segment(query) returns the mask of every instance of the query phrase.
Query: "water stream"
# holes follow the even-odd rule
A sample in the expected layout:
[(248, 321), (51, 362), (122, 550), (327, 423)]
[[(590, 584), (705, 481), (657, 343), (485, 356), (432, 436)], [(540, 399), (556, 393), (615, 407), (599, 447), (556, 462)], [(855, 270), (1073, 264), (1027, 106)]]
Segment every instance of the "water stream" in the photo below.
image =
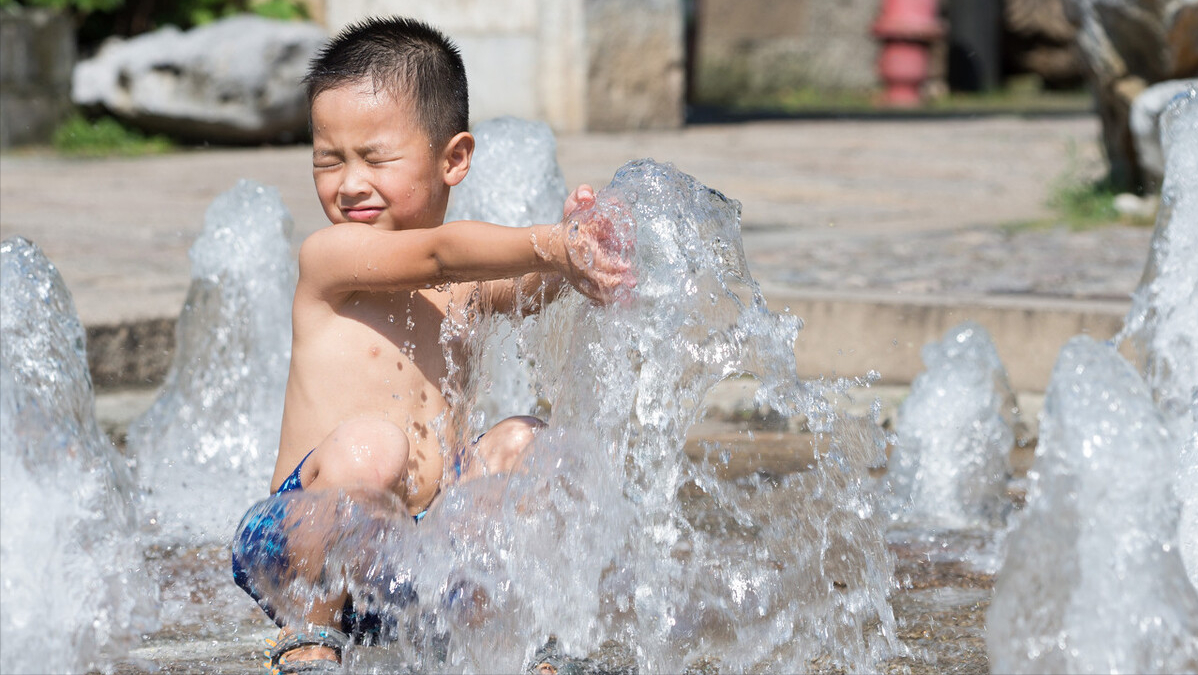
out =
[[(1162, 115), (1162, 139), (1166, 154), (1166, 179), (1149, 261), (1122, 334), (1106, 345), (1079, 335), (1062, 349), (1047, 392), (1027, 507), (1014, 526), (987, 618), (987, 644), (992, 667), (999, 672), (1124, 672), (1165, 673), (1198, 671), (1198, 596), (1192, 557), (1188, 577), (1182, 555), (1193, 556), (1198, 516), (1195, 509), (1195, 453), (1198, 412), (1198, 144), (1198, 92), (1192, 89), (1176, 98)], [(1127, 337), (1139, 348), (1141, 373), (1115, 351), (1115, 341)]]
[(1007, 494), (1007, 481), (1011, 473), (1009, 455), (1016, 440), (1015, 428), (1019, 425), (1017, 404), (993, 341), (981, 325), (969, 321), (949, 330), (941, 341), (923, 346), (922, 355), (926, 370), (913, 381), (910, 393), (898, 410), (895, 446), (890, 456), (886, 480), (891, 493), (892, 530), (903, 526), (944, 530), (1000, 527), (1011, 504)]
[(37, 246), (16, 236), (0, 244), (0, 273), (3, 277), (0, 328), (0, 505), (5, 523), (0, 533), (0, 632), (3, 642), (0, 671), (7, 673), (82, 672), (108, 664), (125, 653), (140, 634), (158, 627), (156, 591), (147, 575), (136, 521), (140, 496), (127, 463), (96, 424), (94, 395), (86, 360), (85, 333), (62, 277)]
[(292, 218), (275, 190), (244, 180), (216, 198), (206, 212), (203, 229), (189, 250), (192, 280), (176, 328), (176, 349), (170, 369), (153, 405), (129, 426), (127, 446), (138, 465), (139, 484), (146, 495), (146, 528), (162, 543), (221, 543), (230, 536), (246, 506), (262, 496), (269, 483), (278, 446), (291, 343), (291, 306), (297, 267), (290, 248)]

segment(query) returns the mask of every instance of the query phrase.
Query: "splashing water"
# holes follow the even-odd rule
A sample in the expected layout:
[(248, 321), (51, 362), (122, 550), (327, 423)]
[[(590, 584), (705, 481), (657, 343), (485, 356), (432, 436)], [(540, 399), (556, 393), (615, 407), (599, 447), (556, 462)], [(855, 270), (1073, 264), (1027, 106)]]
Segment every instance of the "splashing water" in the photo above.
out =
[(1183, 506), (1181, 545), (1191, 582), (1198, 586), (1198, 403), (1198, 231), (1198, 125), (1198, 90), (1192, 87), (1174, 99), (1161, 116), (1162, 144), (1166, 154), (1165, 181), (1162, 187), (1161, 202), (1149, 260), (1120, 338), (1129, 338), (1136, 348), (1145, 377), (1176, 436), (1185, 447), (1180, 457), (1181, 467), (1176, 484)]
[(556, 139), (547, 125), (512, 117), (501, 117), (476, 124), (472, 131), (477, 142), (468, 176), (452, 191), (446, 221), (475, 219), (512, 226), (559, 222), (562, 215), (562, 206), (567, 194), (566, 183), (556, 159)]
[[(547, 125), (511, 117), (502, 117), (477, 124), (473, 129), (476, 145), (469, 174), (452, 192), (446, 220), (477, 220), (517, 227), (559, 222), (567, 192), (565, 180), (556, 159), (556, 139)], [(518, 338), (516, 326), (521, 322), (509, 315), (481, 316), (471, 330), (488, 336), (486, 340), (470, 342), (475, 351), (467, 356), (476, 366), (464, 395), (473, 401), (470, 425), (480, 433), (506, 417), (537, 413), (540, 396), (533, 383), (531, 367), (524, 355), (525, 347)]]
[(81, 672), (108, 666), (129, 650), (136, 635), (156, 628), (154, 593), (142, 569), (142, 551), (136, 535), (136, 492), (127, 464), (97, 426), (94, 414), (94, 397), (85, 354), (85, 333), (59, 272), (35, 245), (19, 237), (0, 243), (3, 311), (0, 315), (0, 501), (4, 519), (0, 544), (0, 583), (4, 599), (0, 615), (0, 671), (7, 673)]
[(128, 447), (138, 461), (139, 477), (158, 536), (167, 541), (214, 541), (228, 537), (237, 523), (243, 505), (260, 498), (270, 480), (280, 432), (285, 385), (290, 356), (290, 312), (297, 270), (290, 249), (291, 218), (275, 190), (242, 179), (234, 188), (217, 197), (206, 212), (204, 229), (190, 249), (192, 282), (176, 328), (177, 348), (170, 370), (153, 406), (129, 426)]
[[(598, 308), (573, 292), (559, 299), (556, 309), (519, 329), (552, 408), (548, 429), (542, 431), (511, 474), (450, 485), (419, 527), (379, 517), (365, 502), (320, 503), (317, 493), (285, 497), (308, 502), (304, 518), (356, 513), (325, 546), (329, 570), (347, 570), (356, 605), (398, 616), (400, 640), (386, 649), (350, 652), (346, 666), (356, 672), (393, 672), (404, 667), (515, 673), (550, 634), (568, 654), (583, 655), (612, 640), (645, 672), (671, 672), (710, 657), (730, 672), (761, 668), (790, 672), (811, 669), (814, 662), (867, 671), (899, 649), (888, 598), (894, 566), (882, 535), (883, 518), (867, 488), (867, 468), (878, 463), (885, 442), (873, 424), (833, 415), (822, 384), (797, 381), (793, 347), (799, 326), (796, 318), (770, 313), (748, 272), (739, 237), (739, 205), (673, 168), (646, 160), (627, 164), (597, 197), (596, 209), (610, 219), (636, 222), (637, 295), (628, 303)], [(784, 416), (805, 415), (810, 426), (830, 438), (813, 471), (734, 483), (717, 480), (718, 446), (709, 462), (692, 462), (682, 452), (688, 428), (703, 415), (703, 397), (719, 380), (749, 374), (761, 382), (757, 400)], [(411, 633), (439, 637), (424, 643)]]
[(898, 410), (897, 441), (891, 456), (886, 480), (893, 497), (892, 517), (902, 525), (941, 529), (991, 528), (1000, 524), (1009, 502), (1006, 495), (1006, 481), (1010, 472), (1009, 455), (1015, 441), (1016, 405), (1004, 369), (989, 334), (979, 324), (968, 322), (949, 330), (940, 342), (925, 345), (921, 354), (927, 369), (913, 381), (910, 394)]
[(1047, 391), (1027, 508), (1009, 539), (1008, 551), (987, 616), (987, 647), (993, 672), (1115, 672), (1166, 673), (1198, 670), (1198, 595), (1187, 579), (1177, 546), (1178, 503), (1171, 488), (1177, 460), (1176, 443), (1146, 384), (1112, 347), (1083, 336), (1072, 339), (1062, 350)]

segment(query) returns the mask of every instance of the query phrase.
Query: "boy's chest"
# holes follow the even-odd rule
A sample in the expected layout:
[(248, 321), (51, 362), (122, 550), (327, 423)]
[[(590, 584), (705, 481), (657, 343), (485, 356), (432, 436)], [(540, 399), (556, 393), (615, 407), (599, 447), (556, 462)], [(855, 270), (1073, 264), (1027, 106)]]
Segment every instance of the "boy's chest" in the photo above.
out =
[(405, 373), (405, 380), (414, 377), (436, 383), (446, 376), (448, 358), (457, 361), (456, 341), (443, 339), (445, 334), (452, 334), (453, 330), (444, 330), (448, 313), (451, 326), (456, 312), (449, 293), (433, 290), (415, 292), (356, 294), (348, 299), (337, 313), (340, 319), (336, 339), (344, 339), (343, 347), (356, 352), (351, 358), (378, 362), (379, 367), (389, 369), (387, 364), (394, 362), (395, 370), (402, 371), (414, 366), (416, 372)]

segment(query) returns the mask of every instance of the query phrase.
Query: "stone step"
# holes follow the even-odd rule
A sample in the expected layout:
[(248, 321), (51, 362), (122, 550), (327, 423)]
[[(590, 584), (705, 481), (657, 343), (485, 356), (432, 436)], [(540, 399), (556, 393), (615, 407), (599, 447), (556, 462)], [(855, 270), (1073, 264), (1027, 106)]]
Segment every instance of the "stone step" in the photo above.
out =
[[(1060, 348), (1074, 335), (1087, 334), (1102, 341), (1118, 334), (1131, 302), (1124, 300), (1088, 300), (1019, 296), (907, 296), (898, 294), (777, 291), (765, 290), (771, 311), (784, 311), (801, 317), (805, 325), (796, 342), (796, 360), (800, 378), (860, 377), (875, 370), (884, 384), (908, 384), (924, 369), (919, 354), (925, 344), (939, 340), (946, 331), (966, 320), (978, 321), (991, 334), (1015, 391), (1044, 391)], [(174, 318), (154, 318), (87, 327), (89, 367), (97, 390), (147, 387), (161, 384), (170, 365), (175, 345)]]

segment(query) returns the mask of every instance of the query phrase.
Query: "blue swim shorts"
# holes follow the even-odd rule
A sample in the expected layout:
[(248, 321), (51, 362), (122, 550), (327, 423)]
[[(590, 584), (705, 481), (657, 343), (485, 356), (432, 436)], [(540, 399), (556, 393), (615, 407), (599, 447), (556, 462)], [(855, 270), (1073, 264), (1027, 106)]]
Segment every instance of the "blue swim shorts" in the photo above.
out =
[[(262, 578), (263, 574), (276, 581), (282, 578), (288, 564), (286, 516), (287, 500), (276, 497), (289, 492), (303, 490), (300, 478), (302, 467), (312, 452), (309, 452), (271, 497), (254, 505), (242, 519), (232, 547), (232, 569), (234, 581), (261, 606), (268, 616), (282, 627), (283, 622), (255, 584), (251, 570)], [(355, 611), (352, 599), (348, 597), (342, 612), (340, 630), (354, 637), (356, 641), (377, 642), (394, 628), (394, 621), (375, 613)], [(411, 601), (415, 600), (415, 591), (409, 586), (399, 591)]]
[[(314, 450), (308, 453), (282, 483), (271, 497), (256, 504), (247, 511), (240, 524), (232, 546), (232, 570), (234, 581), (261, 606), (268, 616), (282, 627), (283, 622), (255, 584), (253, 572), (273, 580), (277, 586), (289, 563), (286, 519), (287, 500), (277, 497), (289, 492), (302, 491), (301, 470)], [(352, 598), (347, 598), (342, 614), (340, 629), (360, 642), (366, 639), (376, 643), (384, 634), (384, 629), (394, 629), (394, 621), (375, 613), (367, 612), (358, 613), (354, 610)], [(416, 600), (416, 595), (410, 584), (404, 584), (395, 591), (402, 606)], [(454, 454), (453, 468), (457, 478), (461, 477), (465, 450)], [(426, 509), (412, 517), (418, 523), (429, 513)], [(461, 592), (455, 590), (447, 600), (452, 603)], [(475, 444), (483, 437), (481, 433), (471, 444)]]

